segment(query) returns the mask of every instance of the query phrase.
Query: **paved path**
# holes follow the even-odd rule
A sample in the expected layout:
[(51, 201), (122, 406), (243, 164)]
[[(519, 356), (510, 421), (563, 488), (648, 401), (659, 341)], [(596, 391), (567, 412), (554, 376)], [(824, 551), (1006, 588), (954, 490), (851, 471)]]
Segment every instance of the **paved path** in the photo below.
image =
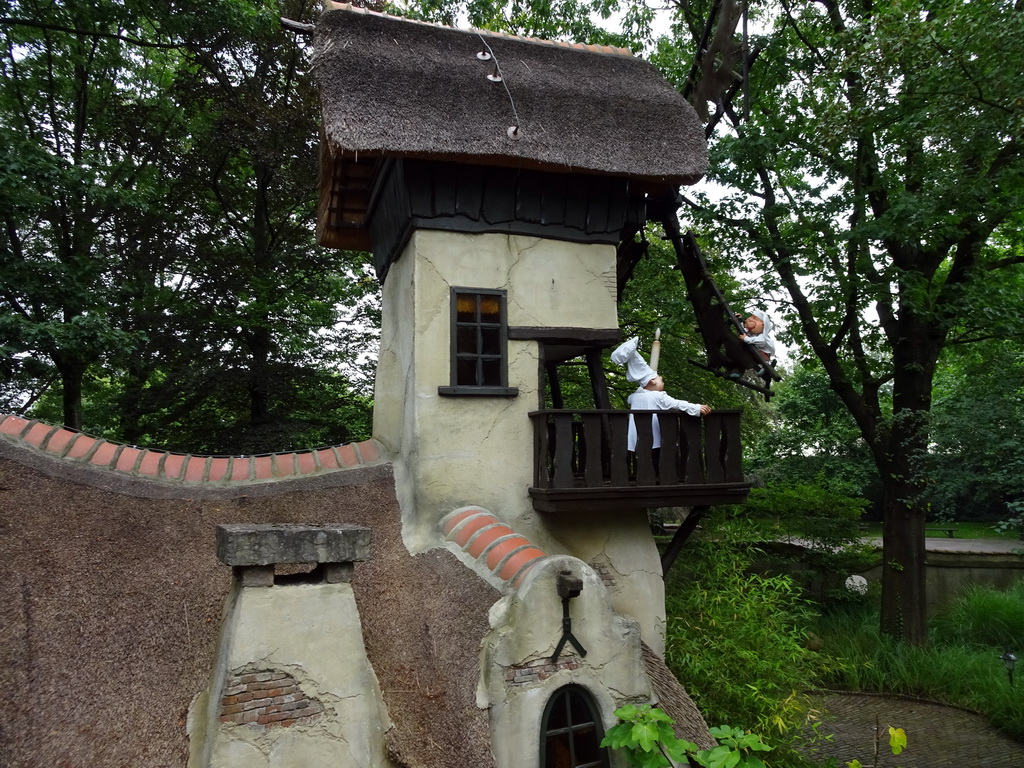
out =
[[(994, 729), (985, 718), (961, 709), (919, 700), (875, 695), (838, 693), (817, 695), (814, 700), (823, 712), (821, 734), (833, 734), (832, 740), (807, 749), (805, 753), (823, 762), (827, 757), (835, 758), (841, 766), (856, 758), (866, 767), (872, 765), (876, 722), (882, 733), (877, 768), (943, 768), (950, 765), (959, 768), (1024, 768), (1024, 744), (1011, 740)], [(888, 729), (889, 725), (905, 729), (909, 746), (900, 756), (893, 756), (888, 746)]]

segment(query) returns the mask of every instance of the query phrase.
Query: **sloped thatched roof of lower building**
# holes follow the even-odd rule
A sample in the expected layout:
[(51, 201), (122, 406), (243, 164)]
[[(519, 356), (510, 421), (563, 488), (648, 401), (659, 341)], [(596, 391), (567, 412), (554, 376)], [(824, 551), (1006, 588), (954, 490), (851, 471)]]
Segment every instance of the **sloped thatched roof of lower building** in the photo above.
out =
[(444, 550), (410, 556), (401, 542), (401, 518), (390, 465), (362, 466), (273, 482), (171, 484), (42, 454), (0, 438), (0, 681), (6, 693), (0, 704), (0, 763), (9, 768), (48, 766), (185, 766), (188, 758), (187, 714), (193, 697), (208, 685), (232, 570), (215, 557), (215, 526), (224, 523), (358, 524), (372, 529), (371, 558), (356, 565), (353, 585), (368, 653), (394, 726), (384, 737), (395, 764), (416, 768), (460, 768), (465, 765), (492, 766), (487, 713), (475, 706), (480, 637), (488, 630), (487, 613), (498, 593)]
[[(185, 766), (188, 759), (187, 719), (192, 698), (208, 685), (232, 570), (216, 558), (215, 527), (224, 523), (355, 524), (372, 529), (371, 558), (356, 565), (352, 582), (367, 651), (393, 726), (384, 736), (391, 760), (406, 768), (493, 767), (488, 713), (477, 706), (481, 638), (489, 631), (488, 612), (500, 594), (446, 549), (411, 556), (402, 542), (401, 515), (391, 467), (369, 441), (352, 454), (342, 446), (314, 458), (313, 452), (275, 455), (269, 463), (275, 477), (263, 476), (263, 463), (242, 457), (214, 476), (212, 458), (189, 456), (171, 478), (168, 456), (96, 440), (37, 422), (0, 414), (0, 682), (6, 694), (0, 701), (0, 763), (7, 768), (46, 766)], [(685, 691), (655, 654), (645, 649), (645, 662), (659, 703), (674, 717), (686, 737), (709, 746), (705, 724)], [(193, 461), (205, 470), (189, 473)], [(85, 439), (82, 456), (73, 450)]]

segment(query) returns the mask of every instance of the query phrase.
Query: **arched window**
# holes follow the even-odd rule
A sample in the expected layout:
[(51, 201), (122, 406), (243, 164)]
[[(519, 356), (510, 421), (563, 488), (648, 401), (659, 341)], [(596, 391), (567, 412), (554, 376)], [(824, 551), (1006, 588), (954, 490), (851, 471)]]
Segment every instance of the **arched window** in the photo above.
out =
[(593, 698), (584, 688), (576, 685), (562, 687), (553, 694), (544, 711), (541, 730), (541, 768), (609, 768), (608, 750), (599, 746), (603, 736), (603, 730)]

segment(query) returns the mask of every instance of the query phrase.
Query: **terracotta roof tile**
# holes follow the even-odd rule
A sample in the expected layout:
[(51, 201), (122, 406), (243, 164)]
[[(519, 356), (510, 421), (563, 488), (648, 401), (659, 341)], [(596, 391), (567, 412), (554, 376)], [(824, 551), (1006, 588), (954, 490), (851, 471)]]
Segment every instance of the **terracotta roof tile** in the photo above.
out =
[(527, 572), (542, 558), (547, 554), (486, 510), (478, 507), (468, 507), (455, 510), (442, 518), (439, 525), (445, 536), (463, 549), (477, 564), (478, 571), (492, 578), (496, 576), (514, 588), (518, 588)]
[(341, 471), (383, 461), (381, 446), (373, 440), (307, 451), (285, 452), (266, 455), (229, 457), (182, 454), (155, 449), (124, 445), (100, 439), (65, 428), (11, 414), (0, 414), (0, 439), (17, 446), (78, 465), (86, 465), (101, 471), (110, 471), (140, 477), (193, 484), (210, 482), (233, 484), (264, 482)]

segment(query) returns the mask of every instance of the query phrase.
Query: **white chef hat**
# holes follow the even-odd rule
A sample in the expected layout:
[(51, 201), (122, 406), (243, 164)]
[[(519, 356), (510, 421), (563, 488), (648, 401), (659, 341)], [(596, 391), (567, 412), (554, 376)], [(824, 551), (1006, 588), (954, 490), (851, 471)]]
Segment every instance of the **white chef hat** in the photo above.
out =
[(639, 337), (633, 337), (614, 350), (611, 355), (611, 359), (614, 364), (627, 366), (627, 380), (638, 383), (641, 388), (657, 376), (656, 372), (651, 368), (638, 351)]
[(772, 330), (772, 323), (768, 315), (765, 311), (758, 309), (750, 310), (750, 315), (754, 316), (761, 320), (764, 324), (764, 328), (763, 333), (766, 335), (770, 335)]

